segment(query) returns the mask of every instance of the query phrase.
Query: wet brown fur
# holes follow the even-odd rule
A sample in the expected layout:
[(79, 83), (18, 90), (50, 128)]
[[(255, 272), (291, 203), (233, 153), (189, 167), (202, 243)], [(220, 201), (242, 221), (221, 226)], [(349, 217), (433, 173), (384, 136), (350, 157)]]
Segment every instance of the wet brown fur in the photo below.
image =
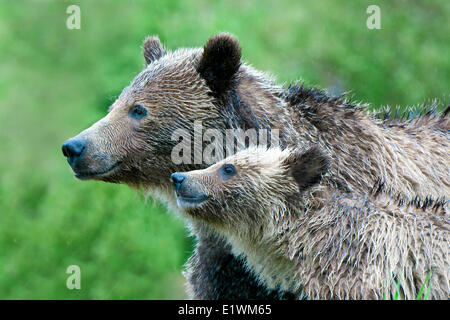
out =
[[(396, 284), (400, 282), (399, 299), (415, 299), (423, 285), (431, 288), (430, 299), (448, 299), (450, 294), (450, 213), (449, 202), (444, 199), (431, 200), (428, 196), (427, 201), (402, 199), (395, 200), (383, 193), (381, 184), (368, 195), (336, 191), (334, 177), (327, 173), (329, 160), (317, 147), (300, 152), (292, 150), (266, 149), (261, 148), (242, 151), (206, 169), (187, 173), (185, 184), (211, 197), (197, 207), (184, 208), (187, 219), (195, 223), (204, 223), (210, 226), (230, 244), (235, 254), (245, 257), (249, 268), (261, 276), (261, 281), (271, 288), (279, 287), (300, 297), (305, 295), (313, 299), (392, 299), (396, 292)], [(237, 173), (234, 177), (223, 181), (218, 173), (220, 167), (227, 162), (235, 165)], [(426, 277), (431, 271), (431, 280), (427, 284)]]
[[(206, 164), (189, 164), (175, 165), (171, 160), (171, 151), (178, 141), (171, 141), (171, 135), (175, 129), (185, 129), (192, 134), (194, 120), (202, 120), (204, 128), (214, 128), (223, 131), (229, 128), (259, 128), (280, 129), (281, 147), (293, 146), (300, 147), (316, 143), (326, 149), (332, 159), (331, 173), (336, 191), (368, 193), (378, 181), (384, 181), (385, 189), (409, 198), (417, 196), (423, 199), (428, 196), (437, 197), (450, 194), (450, 167), (448, 154), (450, 147), (448, 115), (437, 120), (431, 117), (422, 117), (414, 122), (391, 126), (366, 113), (363, 106), (354, 105), (342, 99), (331, 99), (310, 89), (299, 86), (286, 90), (265, 74), (240, 61), (240, 48), (236, 39), (227, 33), (212, 37), (205, 48), (165, 50), (156, 36), (145, 40), (143, 51), (147, 66), (124, 90), (111, 107), (107, 116), (77, 136), (87, 140), (87, 153), (80, 165), (84, 179), (95, 179), (116, 183), (120, 182), (141, 189), (173, 206), (172, 189), (169, 177), (171, 172), (205, 168)], [(217, 239), (217, 246), (199, 244), (191, 259), (187, 275), (193, 298), (259, 297), (260, 287), (255, 287), (254, 293), (241, 296), (239, 284), (248, 281), (251, 276), (240, 271), (233, 273), (232, 268), (238, 270), (241, 263), (231, 256), (229, 248)], [(214, 242), (214, 236), (202, 225), (194, 225), (192, 230), (199, 240), (208, 239), (208, 243)], [(136, 103), (146, 108), (149, 115), (138, 121), (129, 117), (129, 112)], [(228, 257), (223, 261), (218, 261), (214, 267), (203, 263), (208, 255), (221, 256)], [(233, 278), (237, 284), (232, 295), (227, 287)], [(225, 72), (227, 83), (220, 82), (220, 72)], [(235, 74), (226, 70), (237, 70)]]

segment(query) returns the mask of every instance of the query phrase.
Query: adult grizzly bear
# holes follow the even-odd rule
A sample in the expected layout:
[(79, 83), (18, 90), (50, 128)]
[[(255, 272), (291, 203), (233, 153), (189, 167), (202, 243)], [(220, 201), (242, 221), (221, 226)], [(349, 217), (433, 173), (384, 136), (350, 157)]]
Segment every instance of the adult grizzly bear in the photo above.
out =
[(430, 287), (429, 298), (434, 299), (448, 299), (450, 294), (450, 209), (447, 202), (429, 200), (423, 203), (393, 200), (379, 192), (378, 188), (371, 194), (350, 194), (341, 190), (336, 192), (334, 176), (326, 174), (330, 163), (327, 156), (316, 147), (301, 151), (276, 148), (267, 149), (260, 147), (244, 149), (206, 169), (182, 173), (174, 173), (171, 177), (175, 185), (177, 204), (190, 222), (203, 223), (212, 228), (232, 246), (233, 253), (244, 256), (250, 269), (254, 271), (269, 288), (280, 288), (299, 297), (304, 295), (314, 299), (375, 299), (392, 298), (396, 292), (396, 282), (400, 283), (399, 296), (404, 299), (416, 299), (422, 287)]
[[(320, 91), (293, 86), (287, 91), (275, 83), (266, 75), (241, 62), (241, 52), (238, 41), (228, 34), (220, 34), (209, 39), (204, 48), (168, 50), (163, 47), (157, 37), (149, 37), (144, 41), (143, 52), (147, 66), (123, 91), (104, 118), (63, 144), (63, 151), (77, 178), (82, 179), (94, 179), (117, 183), (125, 183), (133, 187), (146, 189), (154, 196), (174, 206), (169, 173), (205, 168), (206, 164), (181, 163), (176, 165), (171, 159), (171, 152), (178, 143), (170, 138), (175, 129), (184, 129), (193, 134), (194, 120), (201, 120), (204, 128), (214, 128), (223, 132), (229, 128), (280, 129), (280, 146), (303, 146), (315, 142), (326, 148), (333, 159), (331, 169), (337, 190), (368, 192), (380, 181), (384, 183), (386, 194), (392, 192), (419, 197), (449, 195), (449, 117), (425, 116), (419, 120), (392, 125), (373, 119), (359, 106), (352, 105), (342, 99), (330, 99)], [(269, 291), (259, 284), (255, 276), (246, 270), (241, 259), (232, 254), (229, 246), (203, 226), (193, 225), (193, 232), (199, 241), (190, 262), (187, 275), (192, 298), (226, 299), (243, 298), (289, 298), (276, 290)]]

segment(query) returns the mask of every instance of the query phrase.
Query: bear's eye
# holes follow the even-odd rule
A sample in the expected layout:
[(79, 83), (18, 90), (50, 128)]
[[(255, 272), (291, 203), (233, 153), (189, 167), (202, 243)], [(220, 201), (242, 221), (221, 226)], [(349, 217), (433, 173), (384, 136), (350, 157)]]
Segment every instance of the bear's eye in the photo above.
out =
[(234, 165), (232, 164), (224, 164), (220, 169), (220, 174), (223, 180), (230, 178), (236, 174), (236, 169)]
[(139, 120), (143, 118), (147, 113), (147, 111), (142, 105), (136, 104), (138, 105), (135, 105), (130, 109), (129, 114), (132, 118)]

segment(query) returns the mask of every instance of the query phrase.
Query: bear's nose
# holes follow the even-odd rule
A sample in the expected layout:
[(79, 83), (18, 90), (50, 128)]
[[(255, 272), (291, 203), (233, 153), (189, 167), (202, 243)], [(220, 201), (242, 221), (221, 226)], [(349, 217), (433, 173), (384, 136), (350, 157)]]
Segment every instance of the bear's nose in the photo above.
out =
[(86, 144), (84, 140), (75, 138), (74, 138), (67, 140), (62, 146), (62, 151), (64, 155), (67, 159), (71, 167), (74, 167), (77, 161), (82, 158), (85, 153), (86, 149)]
[(182, 185), (186, 178), (185, 174), (176, 172), (177, 173), (173, 173), (170, 177), (174, 185), (176, 193), (179, 189)]

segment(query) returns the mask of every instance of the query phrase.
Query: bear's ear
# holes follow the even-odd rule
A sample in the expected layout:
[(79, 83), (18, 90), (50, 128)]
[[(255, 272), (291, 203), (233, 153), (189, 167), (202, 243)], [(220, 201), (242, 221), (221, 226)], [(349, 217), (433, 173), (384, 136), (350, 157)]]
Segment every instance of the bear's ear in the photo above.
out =
[(150, 36), (146, 38), (144, 42), (142, 51), (146, 62), (146, 65), (148, 65), (154, 61), (162, 57), (166, 52), (159, 39), (158, 36)]
[(241, 65), (241, 49), (238, 40), (232, 35), (226, 33), (222, 33), (210, 38), (204, 47), (197, 69), (200, 75), (206, 82), (208, 86), (215, 95), (220, 95), (230, 89), (233, 82), (233, 78)]
[(284, 163), (289, 169), (289, 174), (292, 176), (299, 186), (300, 190), (304, 190), (316, 184), (320, 181), (322, 176), (328, 169), (330, 165), (329, 157), (317, 146), (314, 146), (304, 151), (293, 151), (286, 159)]

